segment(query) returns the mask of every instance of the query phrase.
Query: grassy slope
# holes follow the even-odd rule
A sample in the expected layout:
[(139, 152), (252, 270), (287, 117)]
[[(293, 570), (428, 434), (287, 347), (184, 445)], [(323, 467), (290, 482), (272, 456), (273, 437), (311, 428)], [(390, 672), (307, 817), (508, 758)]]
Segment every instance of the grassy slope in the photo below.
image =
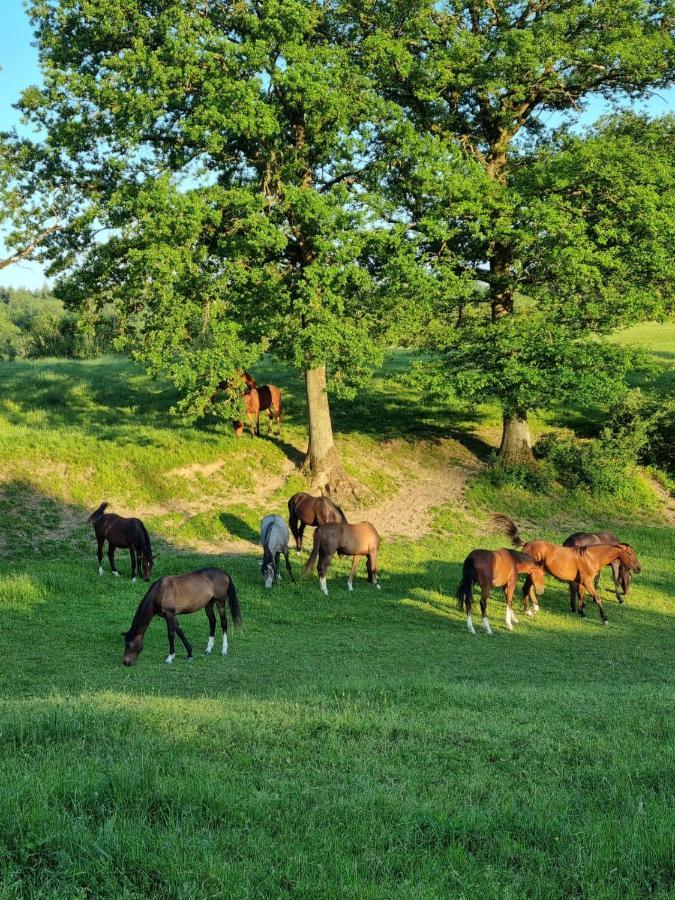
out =
[[(347, 896), (370, 897), (495, 896), (666, 897), (672, 889), (673, 655), (673, 535), (656, 514), (620, 509), (610, 519), (637, 548), (644, 567), (625, 608), (607, 599), (611, 627), (603, 630), (593, 609), (585, 622), (568, 615), (564, 586), (549, 582), (541, 614), (506, 634), (501, 599), (490, 600), (495, 637), (469, 636), (451, 598), (463, 558), (471, 546), (500, 544), (480, 534), (488, 511), (503, 507), (527, 523), (523, 531), (560, 539), (564, 530), (608, 523), (607, 503), (570, 496), (543, 500), (514, 489), (499, 492), (476, 481), (465, 508), (439, 509), (433, 532), (417, 542), (386, 541), (381, 558), (383, 590), (375, 594), (361, 578), (353, 595), (344, 590), (345, 560), (334, 563), (326, 599), (313, 580), (264, 592), (258, 579), (256, 550), (229, 559), (190, 551), (198, 542), (253, 537), (261, 509), (279, 509), (299, 479), (283, 480), (303, 443), (301, 390), (289, 377), (284, 380), (290, 415), (284, 441), (235, 441), (224, 426), (183, 429), (166, 417), (172, 398), (121, 360), (94, 363), (13, 364), (0, 368), (0, 603), (3, 644), (0, 714), (0, 896)], [(166, 639), (162, 622), (154, 622), (137, 668), (121, 668), (122, 637), (143, 591), (140, 585), (96, 575), (91, 534), (78, 524), (104, 496), (120, 507), (147, 509), (152, 529), (166, 544), (157, 575), (214, 562), (230, 569), (239, 589), (248, 629), (232, 636), (228, 659), (202, 657), (207, 631), (203, 616), (187, 617), (184, 626), (196, 647), (196, 660), (165, 667)], [(416, 397), (378, 385), (372, 398), (335, 409), (341, 448), (353, 472), (368, 460), (367, 486), (375, 497), (395, 492), (397, 474), (378, 463), (381, 436), (403, 435), (397, 453), (423, 438), (431, 455), (448, 432), (472, 451), (484, 453), (495, 424), (487, 407), (476, 421), (445, 408), (421, 412)], [(174, 471), (221, 461), (224, 467), (183, 475)], [(55, 527), (61, 548), (48, 538)]]

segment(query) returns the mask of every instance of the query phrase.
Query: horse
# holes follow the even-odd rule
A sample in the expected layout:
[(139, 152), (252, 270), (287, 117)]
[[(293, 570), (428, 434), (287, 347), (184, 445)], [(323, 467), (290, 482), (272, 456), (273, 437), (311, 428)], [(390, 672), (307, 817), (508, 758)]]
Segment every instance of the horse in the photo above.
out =
[[(269, 423), (268, 431), (271, 432), (273, 424), (276, 421), (277, 429), (277, 435), (281, 437), (281, 417), (283, 410), (282, 398), (280, 389), (273, 385), (265, 385), (259, 386), (248, 372), (242, 370), (241, 377), (246, 385), (242, 398), (252, 435), (260, 436), (260, 427), (259, 420), (261, 412), (268, 411)], [(235, 433), (238, 437), (244, 434), (244, 423), (238, 420), (234, 425)], [(222, 389), (228, 389), (229, 383), (222, 380), (217, 386)]]
[(262, 519), (260, 529), (260, 540), (263, 547), (263, 557), (261, 568), (266, 588), (271, 588), (276, 580), (281, 580), (279, 568), (280, 556), (283, 552), (288, 573), (292, 581), (295, 581), (291, 568), (289, 556), (289, 529), (283, 518), (277, 515), (268, 515)]
[(99, 564), (99, 575), (103, 575), (102, 561), (104, 542), (108, 540), (108, 556), (112, 574), (118, 578), (120, 574), (115, 565), (114, 554), (117, 548), (129, 549), (131, 561), (132, 582), (136, 581), (137, 558), (140, 563), (139, 568), (144, 581), (149, 582), (154, 560), (148, 533), (140, 518), (127, 518), (111, 513), (105, 513), (108, 503), (104, 502), (88, 517), (87, 522), (92, 523), (98, 543), (97, 555)]
[(467, 613), (467, 628), (471, 634), (476, 634), (471, 615), (474, 585), (478, 583), (481, 589), (481, 608), (483, 628), (487, 634), (493, 634), (487, 617), (487, 603), (491, 587), (503, 587), (506, 605), (506, 626), (508, 630), (513, 631), (513, 624), (518, 624), (518, 620), (512, 610), (512, 601), (518, 578), (521, 573), (527, 573), (532, 579), (537, 594), (543, 593), (544, 585), (544, 567), (526, 553), (504, 548), (495, 551), (480, 549), (473, 550), (464, 560), (462, 578), (457, 589), (458, 608)]
[(192, 660), (192, 648), (176, 618), (178, 614), (191, 613), (204, 608), (209, 622), (210, 634), (205, 652), (209, 656), (214, 647), (216, 622), (213, 606), (218, 607), (223, 635), (221, 655), (226, 656), (228, 648), (227, 632), (228, 626), (225, 608), (227, 601), (235, 624), (241, 627), (243, 623), (237, 593), (231, 577), (223, 570), (216, 568), (205, 568), (178, 576), (165, 576), (153, 583), (138, 606), (129, 630), (121, 633), (125, 639), (124, 666), (130, 666), (135, 663), (143, 648), (144, 636), (154, 616), (158, 615), (166, 619), (168, 634), (169, 654), (164, 662), (171, 664), (175, 657), (174, 633), (177, 633), (187, 652), (188, 660)]
[(361, 556), (366, 556), (369, 582), (379, 589), (377, 578), (377, 559), (380, 543), (379, 534), (371, 523), (365, 522), (350, 524), (345, 522), (321, 524), (314, 533), (312, 551), (304, 568), (304, 573), (308, 573), (312, 568), (318, 556), (319, 561), (317, 568), (321, 591), (327, 595), (328, 591), (326, 581), (327, 571), (335, 553), (341, 556), (353, 556), (351, 573), (347, 582), (347, 590), (353, 591), (353, 579)]
[(330, 523), (342, 523), (347, 524), (347, 519), (343, 511), (327, 497), (323, 496), (316, 497), (304, 492), (300, 492), (292, 496), (288, 501), (289, 519), (289, 525), (296, 542), (296, 553), (301, 553), (303, 534), (306, 526), (318, 526)]
[[(581, 616), (585, 616), (585, 591), (589, 592), (597, 605), (603, 625), (609, 624), (595, 585), (595, 579), (601, 569), (616, 559), (636, 573), (640, 573), (640, 563), (632, 547), (626, 543), (608, 544), (571, 548), (540, 540), (525, 542), (520, 538), (518, 528), (510, 517), (499, 514), (492, 517), (493, 526), (510, 537), (514, 546), (518, 547), (543, 564), (546, 572), (561, 581), (577, 583), (579, 598), (578, 611)], [(528, 576), (523, 587), (523, 601), (525, 610), (529, 616), (528, 599), (532, 599), (532, 582)]]
[[(612, 531), (602, 531), (604, 532), (592, 533), (579, 532), (571, 535), (562, 543), (564, 547), (577, 547), (602, 544), (618, 544), (622, 542)], [(623, 604), (630, 588), (631, 580), (631, 570), (618, 560), (614, 560), (610, 564), (613, 576), (616, 596), (619, 603)], [(570, 598), (572, 611), (576, 611), (578, 595), (578, 591), (575, 583), (570, 583)], [(595, 582), (596, 589), (599, 581), (599, 574)]]

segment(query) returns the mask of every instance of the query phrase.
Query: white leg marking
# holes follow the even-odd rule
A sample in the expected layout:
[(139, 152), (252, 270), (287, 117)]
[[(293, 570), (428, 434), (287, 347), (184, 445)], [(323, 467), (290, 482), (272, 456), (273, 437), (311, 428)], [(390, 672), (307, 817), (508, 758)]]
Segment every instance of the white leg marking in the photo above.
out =
[(511, 620), (512, 624), (517, 624), (520, 622), (519, 621), (512, 609), (511, 612)]
[(102, 566), (99, 565), (98, 571), (100, 576), (102, 576), (104, 573)]
[(352, 591), (353, 589), (353, 585), (352, 580), (350, 577), (347, 582), (347, 589), (348, 591)]
[(135, 576), (131, 579), (132, 583), (135, 583), (137, 579), (136, 580), (136, 576)]
[(118, 571), (114, 570), (113, 569), (113, 574), (115, 577), (119, 577), (120, 573)]
[(482, 618), (482, 624), (486, 634), (492, 635), (492, 633), (490, 625), (487, 616), (486, 616)]
[(205, 652), (207, 654), (211, 654), (214, 646), (215, 640), (214, 636), (213, 638), (211, 635), (208, 639), (207, 646)]
[(328, 595), (327, 583), (327, 579), (325, 577), (319, 579), (321, 592), (322, 591), (325, 595)]
[(222, 646), (221, 655), (225, 656), (226, 654), (227, 656), (228, 648), (228, 644), (227, 635), (225, 632), (223, 635)]
[(538, 613), (540, 608), (538, 603), (535, 602), (533, 605), (534, 613)]
[(468, 614), (467, 619), (467, 625), (468, 631), (472, 634), (476, 634), (474, 626), (472, 620), (472, 616)]
[(296, 555), (301, 555), (301, 550), (296, 548)]
[(534, 612), (530, 609), (528, 608), (526, 611), (526, 615), (529, 617), (534, 617)]
[(374, 585), (376, 589), (381, 589), (381, 586), (378, 581)]
[(508, 630), (513, 630), (511, 609), (507, 605), (505, 617), (506, 621), (506, 626)]
[(165, 662), (167, 664), (172, 664), (175, 658), (175, 653), (173, 654), (169, 654), (166, 659)]

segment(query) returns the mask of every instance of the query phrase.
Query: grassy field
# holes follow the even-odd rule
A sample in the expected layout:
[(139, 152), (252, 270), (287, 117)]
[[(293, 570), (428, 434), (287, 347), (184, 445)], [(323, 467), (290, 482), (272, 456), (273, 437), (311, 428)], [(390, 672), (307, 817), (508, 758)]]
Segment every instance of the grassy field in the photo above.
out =
[[(284, 439), (237, 440), (216, 421), (187, 429), (167, 416), (175, 397), (122, 359), (93, 362), (12, 363), (0, 366), (0, 608), (2, 635), (0, 722), (0, 897), (589, 897), (671, 897), (675, 889), (673, 840), (675, 539), (659, 499), (643, 510), (580, 494), (533, 497), (521, 488), (493, 488), (480, 473), (497, 427), (489, 406), (470, 415), (448, 407), (420, 409), (416, 395), (380, 378), (369, 397), (334, 408), (339, 446), (350, 471), (361, 476), (367, 503), (380, 510), (429, 472), (440, 484), (424, 533), (416, 540), (390, 537), (382, 544), (380, 592), (360, 578), (352, 595), (345, 590), (348, 561), (333, 564), (326, 598), (314, 578), (264, 591), (255, 539), (261, 513), (284, 510), (284, 499), (303, 484), (295, 469), (304, 445), (302, 385), (288, 373), (274, 372), (289, 401)], [(571, 530), (612, 525), (637, 548), (643, 568), (624, 607), (615, 603), (606, 574), (601, 585), (611, 626), (603, 629), (594, 608), (584, 621), (569, 614), (566, 588), (549, 580), (539, 616), (507, 633), (498, 591), (490, 601), (494, 637), (469, 635), (453, 598), (464, 556), (474, 546), (500, 546), (500, 539), (484, 534), (490, 511), (511, 511), (526, 535), (562, 540)], [(174, 666), (165, 666), (166, 629), (155, 620), (136, 668), (122, 668), (122, 637), (145, 588), (128, 580), (128, 557), (120, 553), (121, 579), (97, 576), (93, 536), (84, 519), (105, 498), (118, 510), (140, 510), (160, 551), (156, 576), (212, 563), (230, 570), (239, 591), (247, 630), (231, 634), (228, 658), (203, 656), (208, 630), (203, 614), (185, 617), (183, 625), (196, 650), (189, 665), (180, 645)], [(464, 475), (461, 501), (443, 502), (442, 479), (448, 470)], [(672, 354), (675, 335), (658, 331), (660, 354)], [(389, 373), (405, 365), (401, 355), (389, 362)]]

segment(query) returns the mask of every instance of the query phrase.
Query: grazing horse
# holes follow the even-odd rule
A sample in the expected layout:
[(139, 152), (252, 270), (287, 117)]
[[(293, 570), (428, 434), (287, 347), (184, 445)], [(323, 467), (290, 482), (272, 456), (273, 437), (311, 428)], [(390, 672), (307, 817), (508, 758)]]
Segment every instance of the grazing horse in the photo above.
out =
[(319, 561), (317, 568), (321, 591), (327, 595), (328, 591), (326, 581), (327, 571), (335, 553), (341, 556), (353, 556), (351, 572), (347, 582), (347, 590), (353, 590), (353, 579), (361, 556), (366, 556), (367, 563), (368, 579), (376, 588), (380, 588), (377, 579), (377, 557), (380, 544), (380, 537), (373, 525), (367, 522), (352, 524), (344, 522), (321, 524), (314, 533), (312, 551), (304, 569), (305, 574), (311, 570), (318, 556)]
[(467, 611), (467, 628), (471, 634), (475, 634), (472, 617), (473, 588), (476, 583), (481, 587), (481, 597), (480, 601), (483, 627), (487, 634), (492, 634), (487, 615), (487, 603), (491, 587), (503, 587), (506, 605), (506, 628), (513, 631), (513, 624), (519, 623), (512, 609), (512, 601), (518, 578), (521, 573), (527, 573), (532, 579), (536, 592), (542, 594), (544, 587), (544, 570), (542, 565), (526, 553), (504, 548), (494, 551), (481, 549), (473, 550), (464, 560), (462, 577), (457, 590), (458, 609)]
[(210, 655), (214, 646), (216, 622), (213, 605), (218, 607), (223, 635), (221, 655), (226, 655), (228, 647), (227, 632), (226, 602), (228, 602), (234, 622), (241, 627), (243, 623), (237, 593), (231, 577), (219, 568), (205, 568), (179, 576), (165, 576), (151, 585), (138, 607), (129, 630), (121, 633), (125, 639), (124, 666), (134, 665), (143, 648), (144, 636), (153, 617), (157, 615), (163, 617), (167, 624), (169, 647), (169, 655), (164, 662), (171, 664), (175, 657), (174, 633), (178, 634), (187, 651), (188, 659), (192, 660), (192, 648), (176, 618), (178, 614), (191, 613), (204, 608), (209, 622), (210, 634), (205, 653)]
[(261, 568), (266, 588), (271, 588), (275, 581), (281, 580), (280, 569), (280, 554), (284, 555), (288, 573), (292, 581), (295, 581), (292, 573), (289, 556), (289, 529), (283, 518), (277, 515), (268, 515), (262, 519), (260, 529), (260, 540), (263, 547), (263, 557)]
[[(260, 435), (260, 427), (259, 420), (261, 412), (268, 411), (269, 423), (269, 429), (271, 433), (273, 423), (276, 422), (277, 428), (277, 435), (281, 437), (281, 417), (283, 410), (282, 398), (280, 389), (273, 385), (266, 385), (258, 386), (256, 382), (248, 372), (242, 370), (241, 377), (246, 385), (242, 398), (252, 435)], [(244, 431), (244, 423), (238, 420), (234, 426), (236, 435), (241, 436)], [(222, 380), (217, 386), (222, 389), (228, 389), (229, 383)]]
[[(562, 544), (566, 547), (577, 547), (604, 544), (618, 544), (622, 542), (611, 530), (595, 533), (587, 533), (581, 532), (570, 535)], [(631, 570), (618, 560), (613, 560), (610, 564), (612, 571), (617, 599), (620, 604), (624, 603), (630, 587), (631, 579)], [(570, 586), (570, 596), (572, 612), (577, 610), (578, 590), (576, 584), (572, 582)], [(599, 581), (599, 574), (595, 582), (596, 589)]]
[(318, 526), (329, 523), (342, 523), (347, 524), (347, 519), (343, 511), (327, 497), (323, 496), (316, 497), (304, 492), (300, 492), (292, 496), (288, 501), (289, 519), (289, 525), (296, 542), (296, 550), (299, 555), (302, 548), (303, 534), (306, 526)]
[[(577, 583), (579, 596), (578, 613), (585, 616), (585, 605), (584, 594), (588, 590), (597, 605), (603, 624), (607, 624), (607, 618), (595, 586), (595, 579), (602, 568), (617, 559), (624, 565), (636, 573), (640, 573), (640, 563), (632, 547), (626, 543), (608, 544), (571, 548), (545, 541), (538, 540), (527, 542), (521, 540), (517, 526), (508, 516), (501, 514), (492, 517), (493, 523), (497, 529), (506, 533), (511, 539), (514, 546), (518, 547), (543, 564), (546, 572), (561, 581)], [(532, 594), (532, 584), (529, 576), (523, 587), (523, 599), (525, 610), (529, 615), (528, 600)]]
[(120, 574), (115, 565), (114, 556), (116, 548), (129, 549), (131, 561), (132, 581), (136, 582), (136, 564), (138, 559), (143, 580), (149, 582), (153, 564), (153, 556), (148, 532), (139, 518), (125, 518), (116, 514), (104, 512), (109, 504), (105, 501), (88, 517), (87, 522), (92, 522), (98, 543), (99, 576), (103, 574), (102, 562), (104, 542), (108, 540), (108, 556), (112, 573), (119, 578)]

